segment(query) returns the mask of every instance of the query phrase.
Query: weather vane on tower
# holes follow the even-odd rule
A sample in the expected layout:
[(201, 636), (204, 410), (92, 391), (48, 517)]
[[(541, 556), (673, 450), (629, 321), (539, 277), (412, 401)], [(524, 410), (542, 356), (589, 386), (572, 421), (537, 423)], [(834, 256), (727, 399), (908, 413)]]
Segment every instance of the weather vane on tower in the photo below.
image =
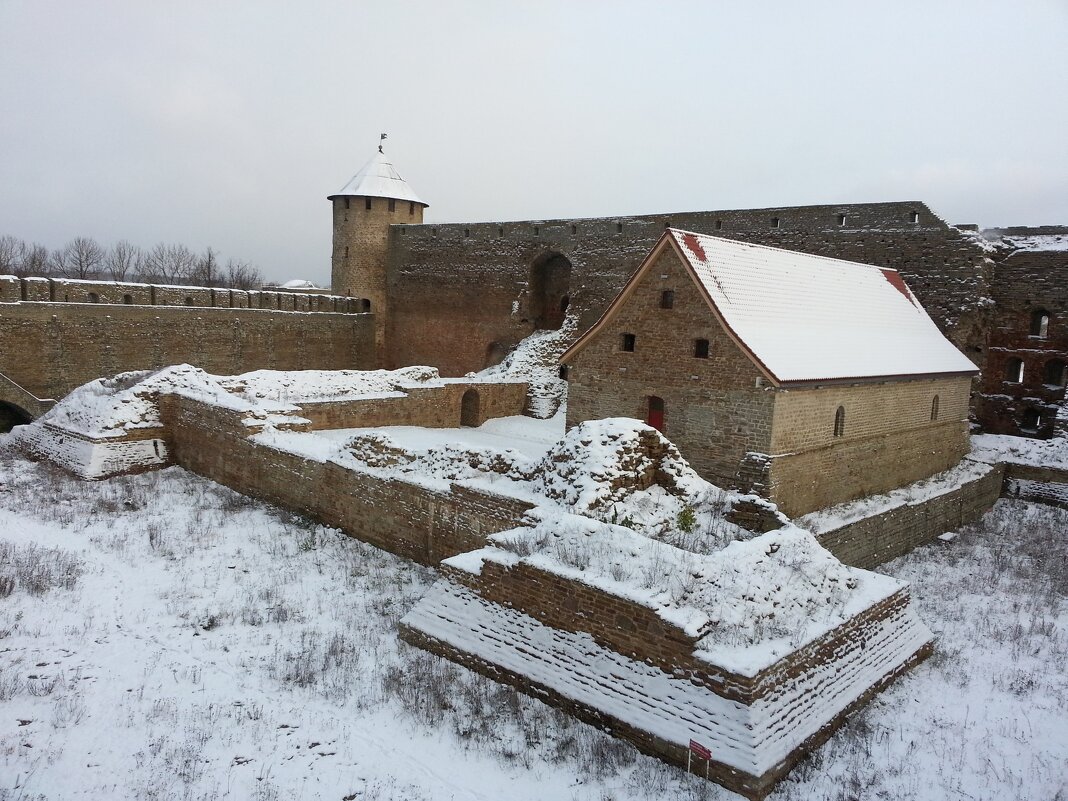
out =
[(383, 147), (382, 142), (387, 139), (387, 133), (380, 133), (380, 143), (378, 147), (379, 152), (383, 154)]

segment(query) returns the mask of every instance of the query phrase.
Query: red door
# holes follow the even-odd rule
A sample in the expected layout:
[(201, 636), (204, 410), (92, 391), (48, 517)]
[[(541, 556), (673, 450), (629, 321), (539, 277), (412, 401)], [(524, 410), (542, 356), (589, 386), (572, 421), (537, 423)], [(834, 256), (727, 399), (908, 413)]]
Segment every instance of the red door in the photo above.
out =
[(664, 403), (662, 398), (655, 396), (648, 397), (648, 407), (646, 423), (659, 431), (664, 432)]

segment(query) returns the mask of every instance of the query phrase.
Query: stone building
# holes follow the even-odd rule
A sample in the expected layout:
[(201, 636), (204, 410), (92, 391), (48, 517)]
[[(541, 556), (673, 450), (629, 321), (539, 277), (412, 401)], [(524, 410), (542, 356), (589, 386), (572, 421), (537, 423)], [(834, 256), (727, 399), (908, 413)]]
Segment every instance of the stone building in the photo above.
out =
[(696, 470), (714, 483), (761, 492), (791, 516), (902, 486), (954, 466), (968, 450), (967, 425), (970, 383), (979, 370), (943, 336), (895, 270), (673, 230), (666, 231), (598, 321), (561, 358), (569, 369), (568, 428), (589, 419), (628, 417), (643, 419), (673, 440)]
[(1019, 227), (982, 232), (995, 243), (997, 256), (991, 290), (993, 318), (989, 327), (986, 365), (976, 398), (976, 415), (984, 430), (993, 433), (1049, 438), (1053, 433), (1058, 410), (1064, 404), (1068, 351), (1068, 227), (1047, 226), (1032, 228)]

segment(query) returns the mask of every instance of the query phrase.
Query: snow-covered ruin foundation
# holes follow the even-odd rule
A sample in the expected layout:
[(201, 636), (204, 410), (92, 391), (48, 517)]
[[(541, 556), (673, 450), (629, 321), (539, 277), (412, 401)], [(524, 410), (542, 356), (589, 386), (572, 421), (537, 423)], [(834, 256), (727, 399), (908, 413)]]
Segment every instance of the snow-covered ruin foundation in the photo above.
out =
[[(556, 412), (552, 402), (532, 409), (527, 384), (506, 375), (443, 379), (431, 368), (362, 372), (253, 373), (223, 378), (181, 365), (151, 374), (131, 374), (86, 384), (33, 424), (16, 431), (24, 447), (89, 479), (177, 464), (235, 489), (312, 516), (367, 542), (441, 569), (442, 578), (401, 622), (404, 639), (520, 688), (634, 743), (637, 747), (754, 798), (764, 796), (803, 754), (820, 744), (855, 707), (931, 652), (932, 636), (912, 611), (907, 584), (854, 566), (918, 537), (934, 536), (929, 527), (977, 515), (1002, 478), (998, 464), (969, 464), (922, 487), (791, 523), (765, 500), (719, 489), (700, 478), (659, 431), (625, 418), (586, 422), (564, 433), (560, 414), (542, 421), (521, 415)], [(864, 550), (865, 530), (883, 520), (900, 522), (898, 532)], [(849, 566), (827, 543), (853, 548)]]

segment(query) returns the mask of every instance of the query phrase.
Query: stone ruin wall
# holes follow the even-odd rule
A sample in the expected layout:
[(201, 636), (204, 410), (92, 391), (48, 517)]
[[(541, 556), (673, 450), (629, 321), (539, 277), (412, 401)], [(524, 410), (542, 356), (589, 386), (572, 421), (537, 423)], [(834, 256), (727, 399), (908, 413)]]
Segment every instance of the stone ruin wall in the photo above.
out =
[[(309, 516), (375, 546), (423, 564), (435, 565), (445, 558), (484, 546), (486, 535), (518, 526), (530, 504), (452, 484), (449, 491), (436, 491), (416, 483), (354, 471), (330, 462), (320, 462), (249, 440), (252, 432), (241, 414), (176, 395), (162, 395), (159, 401), (171, 461), (187, 469), (240, 492)], [(417, 425), (432, 425), (441, 417), (441, 400), (416, 395), (409, 399), (406, 417)], [(502, 385), (501, 397), (488, 405), (517, 414), (525, 398), (525, 385)], [(485, 398), (491, 398), (495, 385), (479, 387)], [(452, 417), (459, 418), (458, 401)]]
[[(994, 269), (992, 296), (995, 302), (989, 334), (985, 369), (976, 399), (976, 416), (984, 431), (989, 433), (1048, 438), (1052, 436), (1058, 407), (1065, 401), (1065, 387), (1046, 384), (1046, 365), (1053, 359), (1068, 364), (1068, 251), (1017, 251), (999, 260)], [(1050, 312), (1048, 336), (1043, 338), (1031, 335), (1032, 314), (1040, 309)], [(1017, 358), (1024, 362), (1024, 381), (1019, 383), (1008, 378), (1008, 361)], [(1029, 430), (1024, 427), (1024, 415), (1029, 410), (1037, 411), (1040, 417), (1038, 427)], [(1045, 229), (1008, 229), (1032, 232)], [(1058, 228), (1053, 231), (1068, 233), (1068, 228)]]
[[(355, 299), (262, 292), (0, 277), (0, 373), (9, 380), (0, 382), (0, 400), (26, 410), (32, 416), (39, 414), (10, 381), (40, 399), (58, 399), (88, 381), (130, 370), (151, 369), (187, 362), (215, 374), (231, 375), (258, 369), (373, 369), (373, 315), (355, 313)], [(90, 291), (97, 295), (96, 303), (88, 299)], [(122, 302), (125, 295), (131, 295), (131, 303)]]
[(388, 366), (434, 364), (446, 375), (460, 375), (486, 366), (494, 354), (511, 347), (531, 332), (533, 307), (528, 287), (534, 262), (551, 254), (561, 254), (571, 262), (570, 298), (581, 332), (592, 325), (668, 226), (899, 269), (934, 319), (973, 360), (981, 357), (983, 335), (980, 299), (987, 296), (990, 264), (973, 237), (947, 225), (919, 201), (697, 212), (591, 219), (480, 223), (391, 225), (388, 279), (390, 310), (387, 322)]

